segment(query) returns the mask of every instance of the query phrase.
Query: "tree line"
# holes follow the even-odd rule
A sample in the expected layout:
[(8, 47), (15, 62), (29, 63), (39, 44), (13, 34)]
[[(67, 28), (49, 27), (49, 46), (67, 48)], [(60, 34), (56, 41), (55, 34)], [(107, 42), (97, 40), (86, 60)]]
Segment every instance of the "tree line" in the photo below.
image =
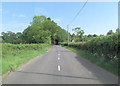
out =
[[(16, 33), (9, 31), (5, 33), (6, 32), (2, 32), (2, 37), (1, 35), (2, 41), (3, 42), (16, 44), (23, 43), (41, 43), (58, 44), (58, 42), (67, 42), (68, 38), (68, 34), (66, 30), (61, 28), (59, 25), (52, 20), (51, 19), (50, 17), (47, 18), (46, 16), (42, 15), (40, 16), (35, 16), (34, 15), (33, 20), (34, 21), (30, 22), (30, 26), (29, 26), (22, 32), (18, 32)], [(99, 36), (95, 34), (91, 35), (92, 34), (84, 35), (85, 32), (79, 27), (75, 27), (77, 28), (73, 28), (74, 33), (72, 34), (69, 33), (69, 41), (70, 41), (74, 40), (74, 42), (83, 42), (83, 41), (85, 42), (93, 38), (97, 37)], [(111, 29), (108, 33), (107, 31), (107, 35), (113, 34), (114, 33)], [(120, 29), (116, 29), (116, 32), (120, 31)], [(100, 36), (105, 36), (103, 35), (98, 35)]]
[[(72, 39), (76, 39), (73, 41), (78, 42), (84, 42), (82, 41), (86, 42), (94, 38), (99, 37), (106, 36), (101, 34), (101, 35), (94, 34), (92, 35), (93, 34), (84, 35), (85, 31), (84, 33), (84, 29), (83, 31), (80, 27), (76, 27), (76, 28), (71, 29), (75, 32), (71, 35), (71, 36)], [(120, 29), (118, 28), (117, 27), (116, 32), (114, 32), (111, 30), (108, 31), (106, 35), (110, 35), (116, 33), (120, 33)]]
[[(108, 64), (113, 65), (111, 66), (115, 68), (115, 70), (111, 70), (115, 72), (116, 74), (118, 71), (117, 72), (118, 68), (118, 64), (120, 59), (119, 58), (120, 54), (119, 49), (120, 51), (120, 30), (119, 28), (114, 32), (111, 30), (108, 31), (106, 35), (98, 35), (100, 36), (93, 34), (95, 35), (90, 35), (90, 34), (86, 36), (87, 35), (83, 35), (84, 33), (84, 31), (79, 27), (73, 29), (76, 33), (76, 35), (74, 35), (75, 39), (75, 42), (71, 42), (69, 43), (69, 47), (78, 48), (76, 49), (84, 50), (84, 51), (89, 53), (89, 54), (94, 56), (97, 60), (97, 62), (96, 60), (97, 64), (107, 63), (104, 65), (110, 65)], [(59, 44), (64, 46), (68, 46), (67, 42), (60, 42)], [(84, 37), (86, 37), (86, 40), (84, 40)]]
[(46, 16), (43, 15), (39, 16), (35, 16), (33, 17), (33, 21), (29, 23), (32, 24), (26, 28), (23, 32), (18, 32), (16, 33), (9, 31), (5, 33), (6, 32), (2, 32), (2, 42), (13, 43), (13, 44), (26, 43), (41, 43), (58, 44), (58, 42), (63, 42), (67, 41), (67, 31), (64, 29), (63, 29), (59, 26), (52, 20), (51, 19), (50, 17), (47, 18)]

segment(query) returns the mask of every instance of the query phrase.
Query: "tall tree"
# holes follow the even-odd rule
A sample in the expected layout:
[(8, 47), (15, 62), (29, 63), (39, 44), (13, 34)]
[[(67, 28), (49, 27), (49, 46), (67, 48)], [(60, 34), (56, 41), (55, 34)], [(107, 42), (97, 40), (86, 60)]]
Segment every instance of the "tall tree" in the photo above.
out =
[[(76, 27), (78, 28), (71, 29), (77, 34), (77, 37), (79, 37), (80, 41), (82, 41), (82, 39), (84, 32), (80, 27)], [(77, 39), (78, 39), (79, 38), (77, 38)]]
[(54, 43), (54, 44), (59, 42), (61, 41), (65, 41), (67, 37), (67, 35), (66, 37), (67, 32), (61, 28), (61, 27), (56, 24), (58, 23), (56, 23), (48, 17), (47, 19), (46, 17), (42, 15), (43, 16), (35, 16), (33, 17), (33, 21), (31, 22), (31, 26), (30, 26), (26, 29), (23, 31), (23, 37), (25, 42), (32, 43), (43, 43), (47, 42), (48, 44), (48, 40), (53, 43)]
[(52, 42), (54, 44), (58, 44), (58, 42), (62, 42), (67, 40), (67, 31), (63, 29), (59, 26), (52, 20), (51, 19), (50, 17), (47, 18), (43, 15), (39, 16), (35, 16), (33, 17), (33, 21), (29, 23), (32, 25), (28, 26), (21, 34), (20, 32), (16, 33), (16, 34), (10, 31), (9, 31), (6, 33), (3, 32), (2, 34), (2, 38), (5, 42), (14, 43), (22, 43), (20, 42), (27, 43), (50, 43)]

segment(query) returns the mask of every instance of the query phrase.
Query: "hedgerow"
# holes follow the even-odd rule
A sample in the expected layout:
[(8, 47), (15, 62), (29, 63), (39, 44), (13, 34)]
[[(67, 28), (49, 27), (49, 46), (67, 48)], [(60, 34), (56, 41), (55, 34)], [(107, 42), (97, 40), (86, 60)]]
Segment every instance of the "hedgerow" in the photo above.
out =
[(17, 44), (3, 43), (2, 44), (2, 74), (6, 73), (6, 72), (14, 70), (22, 64), (37, 56), (38, 56), (44, 53), (49, 49), (50, 49), (51, 45), (49, 44), (21, 44), (23, 45)]
[[(96, 56), (100, 58), (101, 56), (103, 59), (103, 56), (106, 61), (110, 61), (116, 63), (118, 63), (118, 44), (120, 44), (120, 40), (117, 39), (120, 38), (120, 33), (118, 36), (118, 33), (115, 33), (110, 35), (104, 36), (99, 36), (92, 39), (86, 42), (81, 42), (77, 43), (73, 42), (75, 43), (69, 43), (69, 47), (73, 47), (79, 49), (85, 50)], [(58, 43), (65, 46), (68, 44), (65, 42), (63, 43)]]

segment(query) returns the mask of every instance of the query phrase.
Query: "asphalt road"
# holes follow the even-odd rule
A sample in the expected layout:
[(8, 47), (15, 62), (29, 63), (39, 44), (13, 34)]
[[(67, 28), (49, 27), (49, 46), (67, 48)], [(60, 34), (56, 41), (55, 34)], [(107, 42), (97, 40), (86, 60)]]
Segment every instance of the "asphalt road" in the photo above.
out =
[(21, 67), (17, 70), (9, 75), (5, 78), (3, 80), (3, 84), (117, 84), (118, 82), (118, 81), (117, 77), (110, 73), (106, 71), (85, 59), (69, 50), (59, 46), (54, 45), (51, 49), (41, 56), (38, 57), (29, 62), (23, 66)]

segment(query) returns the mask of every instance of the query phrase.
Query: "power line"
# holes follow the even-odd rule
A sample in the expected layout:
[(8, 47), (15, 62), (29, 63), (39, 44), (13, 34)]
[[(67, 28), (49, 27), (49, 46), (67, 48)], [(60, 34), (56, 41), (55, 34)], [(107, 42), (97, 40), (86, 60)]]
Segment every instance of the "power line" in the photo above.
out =
[[(88, 0), (87, 0), (79, 11), (70, 23), (71, 24), (76, 18), (78, 16), (85, 6), (87, 4)], [(69, 45), (69, 25), (67, 25), (68, 38), (68, 47)]]
[(78, 12), (71, 22), (70, 21), (70, 25), (76, 18), (80, 13), (86, 5), (88, 1), (89, 0), (87, 0), (82, 7)]

